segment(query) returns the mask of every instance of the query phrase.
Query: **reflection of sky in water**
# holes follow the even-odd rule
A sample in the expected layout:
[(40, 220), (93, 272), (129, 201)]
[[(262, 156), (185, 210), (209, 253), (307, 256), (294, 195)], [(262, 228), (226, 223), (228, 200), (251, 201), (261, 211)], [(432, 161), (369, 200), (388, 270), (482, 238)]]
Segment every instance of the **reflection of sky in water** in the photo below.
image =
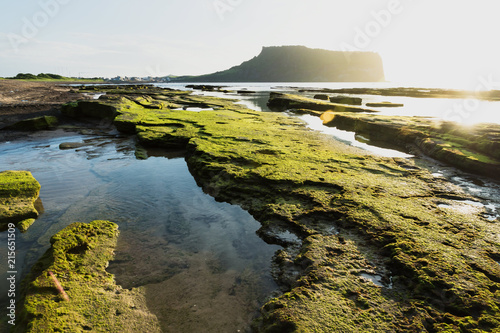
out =
[[(89, 222), (96, 219), (111, 220), (119, 225), (120, 234), (117, 258), (122, 258), (120, 242), (137, 244), (137, 248), (128, 246), (129, 256), (141, 252), (168, 258), (170, 265), (177, 255), (187, 258), (199, 253), (215, 262), (220, 271), (226, 271), (255, 276), (261, 285), (251, 285), (257, 292), (269, 293), (276, 287), (270, 276), (271, 259), (278, 246), (268, 245), (255, 234), (260, 225), (249, 213), (237, 206), (217, 202), (199, 188), (191, 175), (183, 158), (169, 159), (162, 157), (152, 157), (146, 160), (135, 160), (133, 140), (124, 138), (96, 138), (73, 135), (56, 138), (41, 138), (19, 142), (8, 142), (0, 145), (0, 170), (29, 170), (41, 184), (41, 198), (45, 211), (25, 234), (17, 233), (17, 268), (20, 276), (26, 274), (30, 266), (48, 249), (50, 237), (73, 222)], [(143, 272), (136, 272), (139, 285), (147, 285), (150, 281), (149, 271), (155, 271), (156, 267), (148, 267), (141, 263)], [(80, 142), (84, 140), (89, 144), (84, 148), (68, 150), (59, 150), (60, 142)], [(0, 288), (4, 291), (6, 263), (4, 250), (0, 255)], [(0, 239), (0, 247), (6, 247), (6, 237)], [(6, 293), (0, 295), (0, 303), (5, 302)], [(213, 311), (217, 311), (217, 305), (213, 304)], [(177, 265), (181, 270), (188, 266)]]

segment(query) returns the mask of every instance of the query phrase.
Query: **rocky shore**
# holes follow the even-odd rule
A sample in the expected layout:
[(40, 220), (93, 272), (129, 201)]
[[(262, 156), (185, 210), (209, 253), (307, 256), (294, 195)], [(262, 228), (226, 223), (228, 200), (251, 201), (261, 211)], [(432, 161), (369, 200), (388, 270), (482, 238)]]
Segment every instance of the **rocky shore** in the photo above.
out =
[[(283, 246), (273, 259), (273, 273), (283, 293), (265, 304), (253, 326), (256, 332), (362, 331), (367, 332), (468, 332), (494, 331), (500, 329), (500, 226), (484, 217), (484, 209), (470, 203), (476, 201), (457, 187), (404, 159), (381, 158), (345, 145), (319, 133), (307, 129), (301, 121), (283, 114), (256, 112), (224, 99), (192, 95), (188, 92), (148, 87), (109, 87), (83, 88), (79, 94), (95, 88), (106, 95), (95, 101), (73, 102), (62, 107), (64, 117), (97, 117), (111, 120), (120, 132), (136, 135), (140, 146), (187, 150), (185, 159), (198, 184), (218, 200), (239, 205), (250, 212), (262, 225), (258, 233), (265, 241)], [(29, 277), (26, 283), (33, 286), (41, 279), (47, 281), (46, 271), (50, 268), (40, 264), (33, 268), (38, 273)], [(94, 271), (95, 261), (80, 261), (81, 272)], [(57, 295), (51, 288), (50, 299), (43, 303), (46, 308), (52, 308)], [(34, 325), (37, 317), (24, 316), (23, 325)], [(35, 289), (26, 294), (34, 298), (44, 296)], [(348, 113), (355, 119), (366, 119), (369, 115)], [(86, 288), (74, 288), (75, 295), (87, 292)], [(84, 247), (90, 253), (101, 244)], [(193, 107), (207, 110), (198, 112), (185, 110)], [(424, 126), (421, 133), (434, 133)], [(319, 115), (329, 108), (313, 112)], [(148, 323), (154, 326), (154, 320), (148, 317)], [(104, 235), (115, 236), (109, 229)], [(104, 275), (104, 281), (110, 281), (110, 276)], [(305, 106), (287, 105), (283, 108)], [(108, 309), (106, 305), (94, 310)]]

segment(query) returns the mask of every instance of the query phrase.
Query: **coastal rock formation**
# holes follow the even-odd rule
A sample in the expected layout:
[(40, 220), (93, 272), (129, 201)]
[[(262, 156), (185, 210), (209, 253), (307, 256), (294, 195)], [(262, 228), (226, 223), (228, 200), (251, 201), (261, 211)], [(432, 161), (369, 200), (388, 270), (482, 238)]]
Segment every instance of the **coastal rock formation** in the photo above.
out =
[(456, 123), (417, 117), (367, 115), (367, 114), (346, 115), (333, 112), (327, 112), (320, 116), (325, 125), (335, 127), (344, 130), (353, 131), (371, 140), (374, 144), (381, 143), (395, 145), (406, 151), (412, 147), (416, 147), (425, 154), (438, 160), (468, 172), (486, 176), (496, 179), (500, 179), (500, 126), (495, 124), (478, 124), (471, 128), (462, 126)]
[(0, 173), (0, 230), (6, 230), (9, 223), (13, 223), (23, 232), (28, 229), (38, 216), (39, 213), (35, 207), (35, 202), (39, 195), (40, 185), (29, 171), (5, 171)]
[[(307, 109), (317, 111), (326, 111), (328, 110), (340, 112), (378, 112), (370, 109), (352, 105), (348, 105), (354, 103), (348, 103), (344, 104), (334, 103), (319, 99), (312, 99), (297, 95), (281, 93), (272, 92), (267, 105), (274, 111), (283, 111), (291, 109)], [(352, 100), (347, 100), (347, 102), (355, 102)]]
[(198, 76), (185, 76), (171, 79), (179, 82), (377, 82), (385, 80), (381, 57), (377, 53), (369, 52), (351, 52), (333, 51), (318, 49), (312, 49), (302, 46), (282, 46), (278, 47), (264, 47), (259, 55), (241, 64), (224, 71)]
[[(266, 302), (261, 311), (261, 317), (253, 324), (257, 332), (326, 332), (334, 327), (340, 331), (387, 332), (494, 331), (500, 329), (498, 293), (500, 289), (500, 227), (484, 218), (484, 209), (469, 203), (475, 200), (453, 185), (406, 160), (381, 158), (345, 145), (317, 132), (308, 130), (300, 120), (279, 113), (251, 111), (233, 102), (173, 92), (158, 92), (153, 98), (170, 103), (184, 105), (196, 102), (211, 105), (215, 110), (196, 112), (168, 109), (147, 109), (128, 98), (114, 101), (118, 115), (114, 120), (118, 128), (136, 136), (143, 147), (154, 146), (186, 150), (186, 161), (199, 186), (218, 200), (239, 205), (250, 212), (262, 225), (258, 233), (269, 242), (276, 242), (284, 247), (274, 258), (274, 274), (284, 293)], [(286, 235), (293, 235), (295, 242), (286, 241)], [(331, 103), (310, 99), (316, 103)]]
[(112, 258), (118, 235), (118, 225), (107, 221), (94, 221), (90, 223), (73, 223), (51, 238), (51, 247), (34, 266), (23, 282), (19, 316), (12, 332), (82, 332), (86, 331), (115, 332), (161, 332), (158, 321), (147, 309), (142, 289), (125, 290), (115, 284), (113, 275), (106, 272), (107, 265)]
[(322, 94), (316, 94), (315, 96), (314, 94), (314, 99), (324, 100), (328, 101), (329, 99), (328, 95)]
[(332, 96), (328, 99), (333, 103), (345, 104), (356, 105), (362, 105), (362, 98), (353, 97), (347, 96)]
[(23, 120), (16, 123), (10, 126), (4, 128), (4, 129), (24, 131), (34, 131), (52, 129), (56, 127), (58, 123), (58, 118), (54, 116), (42, 116), (39, 117)]
[(302, 89), (307, 92), (324, 93), (351, 94), (386, 96), (396, 96), (420, 98), (471, 98), (475, 99), (496, 101), (500, 100), (500, 90), (476, 91), (472, 91), (451, 89), (429, 88), (416, 88), (398, 87), (396, 88), (353, 88), (331, 89)]
[(367, 103), (366, 106), (369, 107), (403, 107), (404, 105), (405, 104), (398, 103), (394, 103), (386, 101), (378, 103)]

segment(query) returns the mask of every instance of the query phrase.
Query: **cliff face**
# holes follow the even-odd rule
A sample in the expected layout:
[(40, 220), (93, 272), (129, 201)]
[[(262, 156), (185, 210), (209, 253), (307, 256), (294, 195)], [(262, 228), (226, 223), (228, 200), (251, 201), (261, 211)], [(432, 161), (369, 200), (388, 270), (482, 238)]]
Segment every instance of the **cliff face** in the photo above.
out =
[(175, 81), (208, 82), (376, 82), (385, 80), (381, 58), (377, 53), (369, 52), (354, 52), (332, 51), (317, 49), (312, 49), (302, 46), (282, 46), (280, 47), (264, 47), (259, 55), (248, 61), (227, 70), (200, 76), (180, 77)]

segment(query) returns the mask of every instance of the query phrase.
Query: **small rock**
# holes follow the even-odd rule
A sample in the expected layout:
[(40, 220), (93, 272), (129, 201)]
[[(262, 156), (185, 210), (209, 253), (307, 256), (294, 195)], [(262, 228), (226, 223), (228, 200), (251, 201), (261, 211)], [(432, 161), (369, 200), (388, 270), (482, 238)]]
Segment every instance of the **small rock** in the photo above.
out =
[(87, 145), (85, 143), (77, 142), (64, 142), (59, 145), (59, 149), (63, 150), (70, 149), (74, 149), (82, 147)]
[(314, 99), (325, 100), (329, 100), (329, 96), (324, 94), (318, 94), (314, 96)]
[(330, 102), (335, 103), (341, 104), (356, 105), (362, 105), (362, 100), (361, 98), (346, 96), (335, 96), (329, 98)]

